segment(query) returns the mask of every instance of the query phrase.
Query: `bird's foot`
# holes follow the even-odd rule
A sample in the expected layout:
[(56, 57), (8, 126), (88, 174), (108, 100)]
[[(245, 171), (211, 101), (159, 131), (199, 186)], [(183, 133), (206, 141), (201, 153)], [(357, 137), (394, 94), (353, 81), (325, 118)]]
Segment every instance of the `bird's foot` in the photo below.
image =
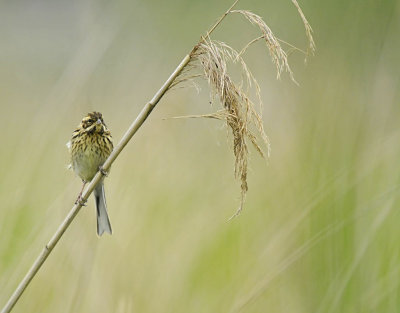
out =
[(103, 175), (107, 177), (108, 176), (108, 172), (105, 170), (104, 170), (102, 166), (99, 166), (99, 170), (102, 174)]
[(79, 195), (75, 202), (76, 205), (78, 205), (78, 204), (82, 206), (87, 206), (87, 200), (83, 199), (81, 195)]

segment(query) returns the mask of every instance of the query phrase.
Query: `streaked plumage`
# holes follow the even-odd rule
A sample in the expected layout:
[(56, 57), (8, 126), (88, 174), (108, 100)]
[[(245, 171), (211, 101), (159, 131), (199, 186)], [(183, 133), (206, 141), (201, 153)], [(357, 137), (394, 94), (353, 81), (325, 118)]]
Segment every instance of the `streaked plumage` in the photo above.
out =
[[(66, 145), (69, 147), (71, 155), (71, 166), (75, 173), (78, 174), (85, 184), (91, 180), (110, 154), (113, 149), (112, 137), (103, 120), (101, 112), (91, 112), (83, 119), (78, 127), (73, 133), (71, 141)], [(94, 191), (97, 213), (97, 232), (100, 237), (105, 232), (112, 233), (111, 227), (108, 216), (104, 190), (103, 179), (96, 187)]]

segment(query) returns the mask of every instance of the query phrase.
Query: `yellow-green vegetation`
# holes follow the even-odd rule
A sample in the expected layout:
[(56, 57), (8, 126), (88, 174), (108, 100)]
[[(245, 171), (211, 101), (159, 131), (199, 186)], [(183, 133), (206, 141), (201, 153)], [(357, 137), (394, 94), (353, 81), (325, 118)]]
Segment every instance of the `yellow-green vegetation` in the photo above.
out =
[[(266, 57), (262, 42), (249, 47), (244, 58), (262, 88), (264, 128), (271, 141), (271, 155), (267, 164), (249, 145), (250, 153), (246, 208), (239, 217), (227, 222), (238, 206), (240, 195), (232, 170), (235, 163), (227, 138), (228, 132), (221, 121), (206, 119), (162, 120), (166, 117), (208, 113), (219, 110), (216, 102), (210, 107), (208, 86), (203, 83), (199, 94), (193, 88), (170, 91), (114, 164), (105, 185), (113, 236), (96, 237), (94, 199), (89, 200), (15, 307), (15, 312), (376, 312), (398, 312), (400, 267), (398, 193), (400, 162), (399, 68), (397, 62), (399, 48), (400, 6), (396, 1), (304, 1), (300, 4), (313, 28), (318, 51), (304, 67), (304, 55), (295, 52), (289, 57), (298, 87), (282, 72), (281, 81), (275, 81), (275, 67)], [(93, 110), (102, 112), (117, 143), (131, 121), (203, 33), (229, 5), (230, 1), (182, 1), (139, 3), (116, 1), (109, 4), (93, 2), (48, 3), (25, 1), (0, 3), (1, 29), (0, 120), (4, 134), (0, 154), (0, 302), (2, 306), (73, 204), (80, 189), (80, 179), (66, 169), (69, 155), (65, 145), (82, 116)], [(303, 23), (290, 1), (242, 1), (239, 8), (250, 9), (263, 17), (276, 36), (302, 48), (304, 41)], [(257, 29), (231, 16), (214, 35), (240, 51), (252, 31), (258, 37)]]

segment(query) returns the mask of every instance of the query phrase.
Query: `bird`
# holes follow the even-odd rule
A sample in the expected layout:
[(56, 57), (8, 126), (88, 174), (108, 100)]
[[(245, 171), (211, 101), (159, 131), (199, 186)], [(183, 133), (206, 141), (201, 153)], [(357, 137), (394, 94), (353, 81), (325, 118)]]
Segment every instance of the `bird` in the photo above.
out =
[[(83, 185), (76, 202), (85, 205), (81, 196), (86, 183), (90, 182), (99, 170), (105, 175), (108, 175), (101, 167), (113, 150), (113, 143), (111, 134), (104, 121), (101, 112), (92, 112), (87, 114), (72, 134), (71, 140), (67, 143), (70, 153), (71, 161), (70, 168), (82, 179)], [(94, 193), (97, 216), (97, 233), (99, 237), (105, 232), (112, 234), (112, 230), (108, 215), (104, 187), (103, 177), (95, 188)]]

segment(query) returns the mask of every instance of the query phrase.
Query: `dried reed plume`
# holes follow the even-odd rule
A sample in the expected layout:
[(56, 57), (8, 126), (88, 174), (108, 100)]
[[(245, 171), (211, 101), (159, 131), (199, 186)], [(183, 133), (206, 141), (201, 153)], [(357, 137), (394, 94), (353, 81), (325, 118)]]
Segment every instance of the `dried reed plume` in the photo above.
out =
[(306, 35), (308, 39), (309, 43), (308, 47), (308, 51), (313, 55), (314, 55), (316, 47), (315, 48), (315, 43), (313, 39), (312, 33), (313, 31), (309, 23), (296, 0), (292, 0), (292, 2), (295, 6), (296, 7), (301, 18), (303, 22), (305, 29)]
[(225, 120), (232, 132), (233, 140), (233, 150), (235, 158), (235, 175), (241, 182), (241, 203), (235, 215), (239, 214), (242, 209), (246, 193), (248, 189), (247, 181), (248, 149), (246, 139), (250, 140), (258, 152), (264, 157), (263, 151), (257, 140), (257, 137), (251, 132), (251, 125), (255, 126), (267, 147), (269, 156), (269, 141), (264, 131), (261, 116), (255, 109), (253, 102), (251, 101), (242, 87), (234, 83), (228, 74), (227, 69), (227, 61), (240, 62), (242, 67), (242, 71), (247, 80), (246, 86), (249, 87), (253, 83), (256, 87), (256, 91), (259, 96), (259, 87), (256, 81), (239, 54), (232, 48), (223, 43), (204, 38), (192, 55), (192, 62), (198, 62), (202, 67), (204, 71), (204, 75), (210, 86), (213, 98), (218, 97), (223, 109), (204, 117), (208, 117)]
[[(281, 77), (282, 72), (287, 72), (291, 80), (297, 84), (288, 61), (288, 54), (282, 47), (279, 40), (259, 15), (246, 10), (229, 10), (228, 14), (235, 13), (241, 14), (253, 25), (259, 28), (261, 36), (252, 40), (239, 52), (225, 43), (211, 39), (209, 34), (202, 38), (200, 42), (195, 46), (190, 56), (189, 66), (175, 81), (174, 85), (191, 80), (199, 75), (191, 75), (193, 68), (201, 68), (202, 76), (207, 80), (211, 90), (211, 97), (220, 101), (222, 109), (214, 113), (187, 117), (203, 117), (224, 120), (231, 131), (233, 139), (233, 151), (235, 158), (234, 174), (241, 183), (241, 196), (240, 205), (236, 212), (231, 218), (235, 217), (242, 211), (248, 187), (247, 181), (249, 149), (248, 140), (262, 156), (265, 156), (258, 138), (264, 143), (267, 149), (266, 156), (270, 154), (270, 142), (264, 131), (261, 113), (262, 107), (259, 85), (243, 59), (243, 55), (250, 46), (260, 40), (264, 41), (268, 49), (272, 61), (276, 67), (277, 79)], [(315, 46), (312, 36), (312, 30), (296, 0), (292, 0), (302, 18), (309, 41), (309, 48), (314, 54)], [(228, 73), (228, 63), (240, 63), (243, 81), (238, 84), (234, 82)], [(257, 112), (255, 105), (250, 99), (249, 92), (252, 86), (255, 90), (256, 96), (260, 106), (260, 112)], [(301, 50), (289, 44), (294, 49)]]

